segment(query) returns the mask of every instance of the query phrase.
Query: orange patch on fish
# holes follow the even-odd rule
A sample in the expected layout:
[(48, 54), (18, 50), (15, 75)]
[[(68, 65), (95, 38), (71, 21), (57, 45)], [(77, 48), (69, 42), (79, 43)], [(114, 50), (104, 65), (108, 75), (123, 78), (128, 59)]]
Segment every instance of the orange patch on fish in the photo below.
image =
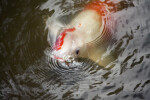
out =
[(107, 5), (104, 4), (99, 1), (94, 1), (96, 2), (90, 3), (86, 6), (85, 5), (85, 10), (88, 9), (94, 10), (99, 14), (102, 16), (105, 16), (109, 11), (107, 9)]
[(81, 24), (79, 24), (78, 27), (81, 27)]

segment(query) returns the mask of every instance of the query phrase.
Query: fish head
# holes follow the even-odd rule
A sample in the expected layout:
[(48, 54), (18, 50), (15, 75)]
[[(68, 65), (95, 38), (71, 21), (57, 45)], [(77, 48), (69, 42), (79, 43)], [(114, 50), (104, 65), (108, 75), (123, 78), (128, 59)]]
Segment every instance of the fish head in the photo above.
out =
[(74, 28), (70, 28), (68, 29), (64, 29), (62, 33), (61, 31), (61, 33), (57, 38), (52, 48), (52, 56), (53, 58), (58, 60), (60, 61), (71, 62), (76, 59), (79, 55), (81, 50), (84, 50), (80, 48), (82, 47), (83, 48), (84, 43), (83, 38), (82, 38), (77, 35), (76, 34), (76, 29)]

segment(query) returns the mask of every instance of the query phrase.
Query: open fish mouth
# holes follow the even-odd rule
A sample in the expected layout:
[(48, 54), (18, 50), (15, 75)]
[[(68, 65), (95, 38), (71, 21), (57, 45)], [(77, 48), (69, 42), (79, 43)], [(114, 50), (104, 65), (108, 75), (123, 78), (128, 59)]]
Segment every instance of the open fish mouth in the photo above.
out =
[(65, 56), (65, 62), (69, 62), (70, 63), (74, 61), (76, 59), (74, 58), (76, 57), (72, 56), (68, 55), (70, 56)]
[(55, 54), (52, 54), (51, 56), (52, 58), (57, 60), (61, 62), (65, 62), (70, 63), (74, 61), (76, 57), (71, 55), (65, 55), (67, 56), (63, 55), (65, 56), (59, 56)]

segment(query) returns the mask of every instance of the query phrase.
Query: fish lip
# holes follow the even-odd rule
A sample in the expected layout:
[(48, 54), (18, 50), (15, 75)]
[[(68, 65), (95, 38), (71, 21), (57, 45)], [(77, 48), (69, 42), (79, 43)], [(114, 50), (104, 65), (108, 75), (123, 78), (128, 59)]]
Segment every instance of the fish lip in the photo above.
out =
[(65, 56), (64, 60), (65, 58), (65, 62), (71, 63), (72, 62), (76, 59), (75, 58), (74, 56), (67, 55), (69, 56)]

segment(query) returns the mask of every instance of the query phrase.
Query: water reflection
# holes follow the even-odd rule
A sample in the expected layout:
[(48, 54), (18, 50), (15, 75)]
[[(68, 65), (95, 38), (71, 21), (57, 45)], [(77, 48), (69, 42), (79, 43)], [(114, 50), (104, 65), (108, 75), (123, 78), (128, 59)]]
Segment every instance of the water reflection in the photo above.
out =
[(136, 100), (140, 99), (149, 100), (149, 94), (150, 72), (149, 63), (150, 54), (149, 47), (150, 49), (149, 40), (150, 33), (149, 30), (150, 26), (149, 7), (150, 2), (147, 0), (143, 1), (137, 0), (131, 1), (133, 0), (125, 1), (121, 0), (117, 1), (111, 1), (107, 0), (104, 2), (110, 4), (110, 9), (113, 14), (114, 21), (115, 25), (114, 30), (114, 44), (107, 47), (107, 51), (103, 54), (106, 56), (113, 53), (117, 59), (105, 67), (107, 68), (103, 68), (92, 62), (88, 59), (81, 59), (79, 62), (79, 67), (76, 69), (72, 69), (66, 68), (54, 67), (53, 64), (57, 64), (59, 66), (60, 63), (54, 62), (49, 58), (48, 59), (44, 52), (49, 45), (47, 42), (47, 30), (45, 30), (46, 21), (48, 17), (59, 17), (59, 15), (64, 16), (72, 15), (80, 10), (82, 10), (83, 6), (87, 4), (90, 0), (78, 0), (80, 1), (73, 0), (69, 1), (63, 0), (52, 0), (39, 2), (39, 1), (34, 2), (29, 0), (23, 2), (14, 0), (12, 1), (2, 0), (0, 3), (0, 29), (1, 33), (0, 38), (0, 66), (1, 64), (0, 71), (0, 99), (45, 99), (49, 100), (68, 99), (90, 100), (94, 99), (98, 100), (101, 99), (105, 100), (116, 99), (127, 100), (136, 99)]

